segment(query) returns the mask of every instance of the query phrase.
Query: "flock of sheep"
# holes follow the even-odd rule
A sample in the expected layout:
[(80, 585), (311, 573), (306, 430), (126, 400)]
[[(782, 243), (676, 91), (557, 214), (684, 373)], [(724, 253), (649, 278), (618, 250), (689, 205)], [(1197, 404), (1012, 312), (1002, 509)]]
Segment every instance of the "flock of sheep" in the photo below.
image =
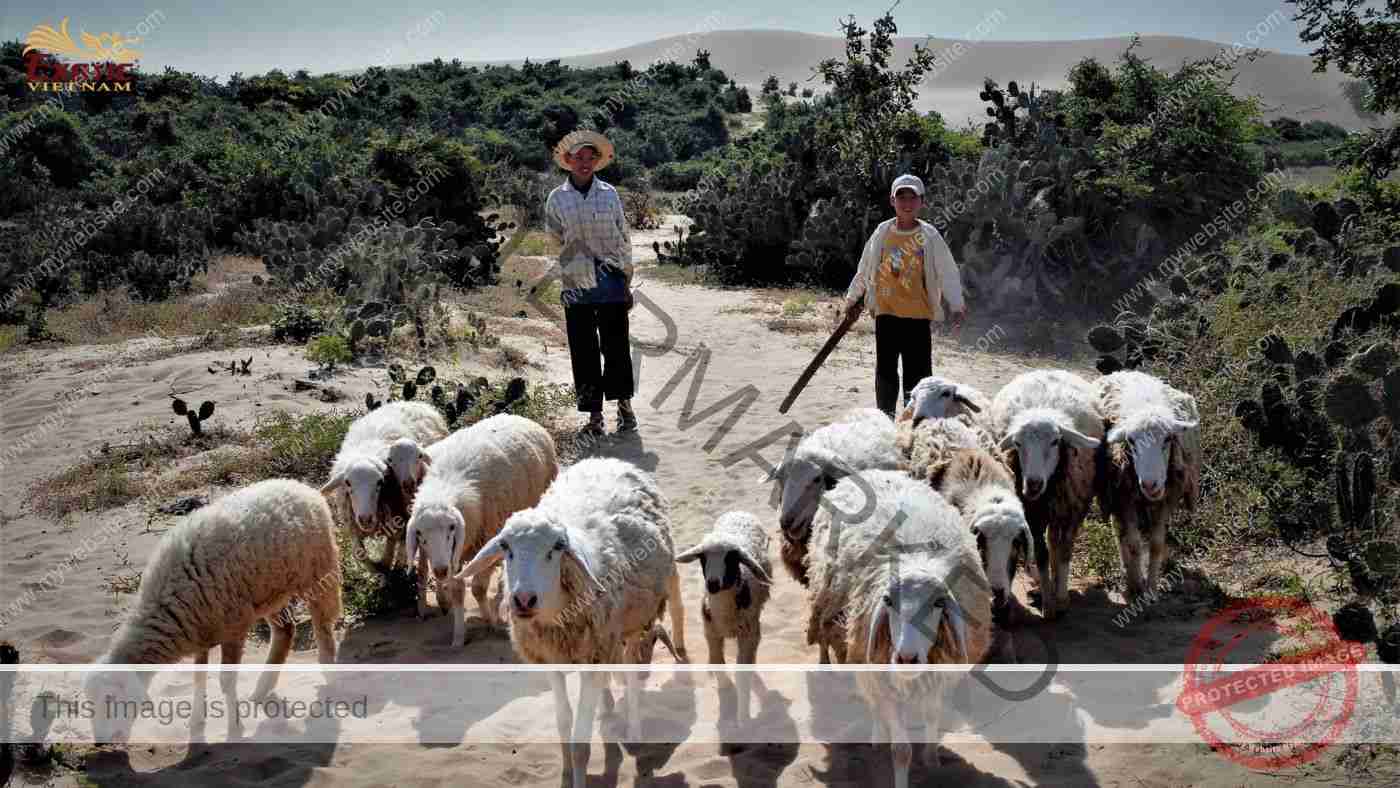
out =
[[(649, 474), (620, 459), (589, 458), (560, 470), (551, 436), (532, 420), (500, 414), (450, 434), (438, 411), (418, 402), (389, 403), (359, 418), (347, 433), (328, 480), (320, 490), (289, 479), (259, 482), (206, 506), (167, 533), (148, 563), (135, 605), (100, 663), (173, 663), (191, 655), (201, 664), (218, 644), (224, 663), (238, 663), (249, 627), (266, 618), (273, 634), (268, 664), (285, 662), (293, 632), (289, 604), (306, 600), (323, 664), (335, 661), (334, 623), (342, 611), (336, 520), (353, 535), (358, 559), (381, 571), (417, 560), (420, 617), (429, 613), (425, 595), (430, 567), (441, 608), (450, 612), (453, 645), (463, 645), (466, 581), (489, 625), (508, 617), (511, 642), (521, 659), (542, 664), (647, 664), (659, 641), (681, 662), (688, 661), (678, 563), (699, 562), (706, 588), (701, 611), (710, 664), (723, 664), (725, 639), (737, 640), (739, 663), (757, 663), (762, 613), (773, 577), (768, 530), (749, 512), (726, 512), (697, 544), (678, 552), (673, 541), (668, 501)], [(1144, 373), (1121, 370), (1091, 383), (1069, 372), (1039, 369), (1014, 378), (991, 399), (970, 386), (934, 377), (920, 381), (897, 420), (871, 409), (854, 410), (805, 437), (768, 477), (781, 483), (780, 556), (789, 574), (809, 590), (808, 643), (819, 646), (820, 662), (884, 664), (968, 664), (988, 659), (993, 626), (1008, 626), (1015, 572), (1022, 559), (1039, 586), (1046, 620), (1066, 611), (1072, 543), (1094, 497), (1117, 521), (1130, 602), (1159, 581), (1168, 522), (1176, 508), (1196, 505), (1200, 472), (1199, 418), (1193, 398)], [(876, 716), (875, 740), (891, 742), (897, 786), (906, 786), (913, 752), (903, 714), (912, 698), (933, 698), (957, 673), (857, 673), (857, 684)], [(570, 705), (562, 672), (551, 675), (566, 771), (583, 786), (597, 701), (613, 709), (609, 672), (583, 672), (576, 712)], [(152, 673), (90, 673), (89, 697), (144, 697)], [(640, 740), (640, 673), (626, 671), (628, 736)], [(373, 562), (363, 550), (363, 537), (388, 536), (383, 559)], [(739, 723), (747, 721), (750, 672), (739, 674)], [(260, 698), (272, 690), (278, 674), (265, 672), (255, 691)], [(935, 732), (941, 703), (919, 702)], [(495, 566), (505, 564), (494, 598), (486, 600)], [(223, 691), (232, 697), (237, 674), (222, 673)], [(235, 716), (229, 734), (242, 735)], [(121, 741), (120, 731), (97, 733)]]

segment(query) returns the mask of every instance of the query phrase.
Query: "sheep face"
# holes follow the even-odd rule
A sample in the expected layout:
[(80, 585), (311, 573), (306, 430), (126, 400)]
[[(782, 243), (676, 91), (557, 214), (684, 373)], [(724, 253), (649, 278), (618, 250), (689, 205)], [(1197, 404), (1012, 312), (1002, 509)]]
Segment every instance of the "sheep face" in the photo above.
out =
[(986, 491), (979, 499), (972, 502), (971, 526), (992, 593), (992, 613), (995, 621), (1002, 623), (1010, 609), (1013, 583), (1019, 562), (1024, 555), (1029, 565), (1035, 562), (1034, 542), (1022, 507), (1014, 494), (1007, 490), (994, 489)]
[(149, 684), (156, 673), (146, 672), (104, 671), (89, 672), (83, 682), (85, 695), (97, 711), (92, 717), (94, 741), (123, 744), (128, 741), (131, 728), (138, 715), (121, 714), (120, 709), (126, 708), (133, 702), (139, 705), (147, 699), (149, 692)]
[(1124, 444), (1131, 457), (1141, 493), (1148, 501), (1160, 501), (1165, 496), (1172, 445), (1183, 432), (1196, 426), (1197, 422), (1180, 420), (1165, 409), (1152, 409), (1135, 414), (1113, 427), (1105, 438), (1111, 444)]
[(720, 543), (703, 543), (675, 557), (678, 564), (699, 560), (706, 583), (707, 593), (714, 594), (735, 588), (740, 580), (740, 566), (748, 566), (752, 574), (761, 582), (769, 582), (767, 575), (749, 553), (741, 547)]
[(449, 506), (435, 506), (415, 511), (409, 521), (406, 534), (407, 559), (412, 561), (420, 547), (424, 550), (434, 575), (439, 581), (445, 580), (450, 572), (455, 572), (457, 568), (458, 552), (466, 542), (465, 522), (460, 512)]
[(784, 536), (791, 541), (798, 542), (806, 540), (823, 493), (833, 489), (843, 474), (834, 463), (823, 463), (796, 458), (784, 464), (779, 470), (778, 478), (781, 482), (781, 498), (779, 524)]
[(927, 377), (918, 382), (910, 392), (912, 421), (914, 426), (926, 419), (955, 417), (967, 413), (977, 413), (981, 410), (966, 394), (961, 391), (956, 383), (935, 377)]
[(332, 490), (339, 485), (349, 499), (352, 513), (356, 523), (363, 530), (373, 525), (379, 505), (379, 497), (390, 467), (380, 459), (369, 457), (357, 457), (339, 474), (328, 482), (322, 489), (324, 493)]
[(1099, 445), (1099, 440), (1082, 434), (1050, 415), (1027, 412), (1023, 418), (1013, 421), (1000, 445), (1003, 449), (1016, 451), (1022, 480), (1021, 495), (1028, 501), (1036, 500), (1044, 493), (1056, 471), (1063, 448), (1092, 449)]
[(882, 646), (888, 645), (890, 664), (933, 664), (953, 662), (967, 662), (967, 646), (966, 621), (962, 610), (943, 579), (930, 572), (916, 571), (891, 575), (887, 592), (876, 602), (867, 637), (867, 660), (882, 652)]
[(431, 464), (431, 459), (418, 445), (413, 439), (402, 438), (390, 445), (387, 457), (387, 465), (397, 479), (405, 498), (411, 498)]
[(593, 568), (596, 564), (593, 550), (582, 530), (569, 527), (537, 511), (526, 510), (512, 515), (503, 530), (485, 545), (463, 569), (459, 576), (464, 577), (486, 570), (503, 558), (506, 563), (506, 589), (512, 617), (517, 620), (538, 620), (548, 623), (560, 623), (568, 606), (584, 602), (564, 588), (564, 563), (571, 560), (592, 583), (595, 589), (602, 587)]

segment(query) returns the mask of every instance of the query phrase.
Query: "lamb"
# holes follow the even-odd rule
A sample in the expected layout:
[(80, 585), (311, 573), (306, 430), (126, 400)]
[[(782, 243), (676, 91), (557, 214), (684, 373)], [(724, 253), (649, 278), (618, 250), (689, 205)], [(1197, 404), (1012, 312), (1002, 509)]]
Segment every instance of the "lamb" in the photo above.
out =
[[(337, 647), (332, 630), (342, 611), (340, 558), (330, 506), (316, 489), (294, 480), (272, 479), (249, 485), (195, 511), (164, 535), (146, 564), (135, 604), (98, 664), (171, 664), (193, 654), (196, 664), (207, 664), (209, 650), (220, 645), (223, 665), (240, 663), (249, 629), (259, 618), (267, 621), (272, 633), (267, 665), (283, 664), (292, 644), (294, 625), (288, 605), (296, 597), (308, 604), (322, 665), (335, 662)], [(104, 709), (107, 699), (141, 702), (148, 693), (152, 672), (95, 672), (88, 675), (85, 688), (89, 698)], [(230, 739), (241, 735), (236, 694), (237, 672), (220, 672), (220, 684), (228, 699)], [(102, 720), (94, 717), (94, 735), (122, 741), (129, 732), (130, 720)], [(254, 697), (263, 698), (275, 687), (279, 673), (269, 670), (260, 676)], [(195, 673), (196, 709), (202, 709), (207, 676), (203, 671)]]
[(1043, 616), (1052, 621), (1069, 603), (1068, 585), (1073, 544), (1096, 490), (1097, 450), (1104, 435), (1104, 424), (1094, 387), (1078, 376), (1063, 370), (1034, 370), (1017, 376), (998, 392), (991, 406), (989, 422), (1005, 463), (1014, 475), (1034, 540), (1035, 578), (1041, 586)]
[[(865, 478), (875, 490), (877, 503), (873, 515), (858, 523), (843, 523), (834, 557), (823, 550), (811, 553), (814, 594), (811, 616), (823, 638), (839, 638), (847, 663), (890, 665), (931, 664), (969, 664), (983, 660), (990, 641), (990, 591), (979, 558), (956, 509), (931, 488), (903, 474), (873, 470)], [(913, 753), (902, 711), (911, 704), (923, 707), (929, 735), (936, 735), (941, 715), (942, 691), (960, 678), (955, 672), (858, 672), (856, 684), (875, 715), (874, 741), (891, 740), (896, 786), (906, 786)], [(831, 497), (848, 504), (865, 495), (849, 480), (840, 482)], [(816, 531), (830, 533), (833, 519), (823, 513), (817, 516)]]
[[(737, 664), (754, 664), (761, 637), (760, 615), (769, 598), (772, 568), (768, 555), (769, 539), (757, 517), (747, 512), (737, 511), (721, 515), (701, 542), (676, 557), (676, 563), (700, 561), (707, 593), (702, 602), (702, 618), (711, 664), (724, 664), (724, 640), (730, 637), (737, 640)], [(752, 673), (743, 670), (736, 677), (738, 707), (737, 718), (742, 725), (748, 720)]]
[[(513, 646), (520, 657), (534, 664), (606, 664), (637, 663), (656, 635), (657, 625), (668, 605), (678, 659), (685, 659), (684, 612), (670, 526), (668, 502), (650, 475), (621, 459), (589, 457), (564, 470), (534, 507), (513, 514), (501, 532), (480, 548), (458, 576), (483, 574), (505, 559)], [(565, 766), (576, 788), (584, 787), (595, 706), (600, 693), (611, 707), (607, 672), (582, 672), (577, 717), (569, 705), (563, 671), (550, 674)], [(640, 678), (636, 671), (627, 671), (628, 735), (634, 742), (641, 739)]]
[[(322, 492), (329, 497), (353, 538), (357, 557), (368, 567), (386, 574), (397, 562), (414, 493), (432, 463), (424, 448), (448, 435), (448, 425), (439, 411), (427, 403), (398, 401), (388, 403), (357, 419), (347, 431)], [(363, 539), (377, 534), (386, 535), (385, 552), (381, 562), (373, 562), (366, 555)]]
[[(1145, 590), (1157, 588), (1166, 551), (1166, 530), (1172, 516), (1180, 507), (1193, 512), (1199, 497), (1201, 456), (1199, 426), (1200, 418), (1194, 397), (1173, 388), (1156, 377), (1137, 371), (1118, 371), (1096, 381), (1099, 404), (1106, 421), (1106, 447), (1099, 484), (1100, 508), (1117, 519), (1120, 551), (1127, 579), (1127, 601), (1135, 602)], [(1150, 537), (1145, 586), (1142, 567), (1143, 531)]]
[(817, 429), (800, 441), (792, 454), (770, 472), (764, 481), (781, 481), (780, 530), (783, 538), (779, 554), (789, 573), (803, 586), (807, 586), (806, 557), (812, 522), (824, 493), (834, 488), (837, 482), (853, 473), (874, 469), (902, 469), (907, 466), (896, 448), (894, 423), (883, 412), (873, 408), (849, 410), (837, 422)]
[(487, 605), (486, 596), (491, 572), (468, 572), (453, 578), (465, 558), (473, 555), (498, 534), (508, 518), (515, 512), (535, 505), (559, 472), (554, 441), (544, 428), (527, 418), (502, 413), (455, 432), (428, 448), (428, 472), (419, 485), (406, 530), (406, 554), (418, 562), (418, 616), (427, 617), (426, 590), (429, 565), (452, 622), (452, 647), (462, 647), (465, 642), (465, 587), (460, 578), (472, 575), (472, 591), (488, 627), (498, 625), (498, 603)]

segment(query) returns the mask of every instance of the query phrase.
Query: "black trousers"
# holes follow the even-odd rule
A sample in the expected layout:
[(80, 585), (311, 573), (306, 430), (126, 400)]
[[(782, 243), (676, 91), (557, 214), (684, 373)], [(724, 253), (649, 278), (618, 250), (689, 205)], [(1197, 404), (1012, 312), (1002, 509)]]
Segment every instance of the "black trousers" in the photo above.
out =
[(876, 351), (876, 379), (875, 383), (877, 407), (887, 413), (894, 414), (901, 388), (898, 367), (902, 358), (904, 400), (907, 405), (910, 390), (923, 378), (932, 374), (931, 355), (930, 320), (905, 318), (889, 315), (877, 315), (875, 319)]
[(578, 410), (582, 412), (602, 411), (603, 400), (624, 400), (633, 397), (634, 381), (630, 348), (628, 310), (624, 303), (574, 305), (565, 307), (565, 322)]

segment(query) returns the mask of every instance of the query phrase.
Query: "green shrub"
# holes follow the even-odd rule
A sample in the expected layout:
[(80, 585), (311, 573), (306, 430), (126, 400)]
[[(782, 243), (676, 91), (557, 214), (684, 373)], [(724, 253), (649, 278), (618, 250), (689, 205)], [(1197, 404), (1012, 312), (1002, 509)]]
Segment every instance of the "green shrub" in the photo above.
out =
[(307, 346), (306, 355), (309, 360), (326, 367), (333, 369), (335, 365), (349, 363), (353, 358), (348, 342), (344, 337), (337, 335), (322, 335), (312, 340)]

